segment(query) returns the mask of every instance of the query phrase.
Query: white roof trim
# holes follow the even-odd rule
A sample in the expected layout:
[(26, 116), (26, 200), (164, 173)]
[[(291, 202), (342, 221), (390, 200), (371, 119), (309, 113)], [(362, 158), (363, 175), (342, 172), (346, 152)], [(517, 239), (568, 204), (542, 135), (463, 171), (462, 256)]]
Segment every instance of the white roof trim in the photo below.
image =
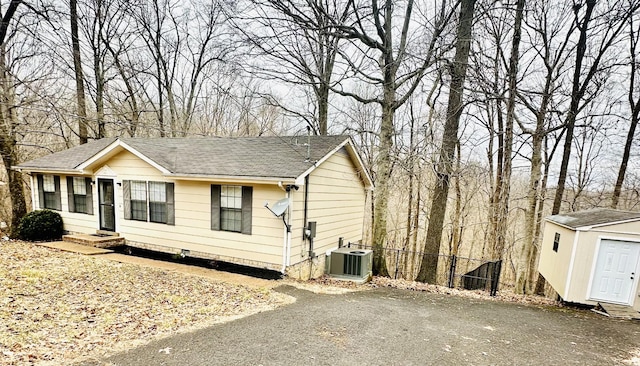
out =
[(45, 168), (29, 167), (21, 168), (23, 167), (12, 166), (11, 169), (20, 172), (35, 173), (52, 174), (75, 175), (90, 175), (83, 170), (79, 169), (65, 169)]
[(327, 160), (343, 147), (348, 145), (351, 150), (350, 155), (353, 159), (354, 155), (356, 159), (356, 169), (360, 172), (364, 173), (363, 182), (366, 188), (371, 189), (373, 186), (373, 182), (363, 163), (359, 154), (352, 141), (351, 137), (347, 137), (344, 141), (331, 151), (319, 160), (315, 162), (313, 166), (308, 169), (296, 178), (295, 183), (297, 185), (304, 185), (304, 178), (312, 172), (319, 166)]
[(640, 221), (640, 218), (638, 218), (616, 221), (612, 221), (599, 224), (591, 225), (576, 227), (569, 226), (565, 224), (559, 223), (555, 221), (550, 219), (548, 217), (544, 219), (546, 221), (573, 231), (589, 231), (595, 228), (597, 228), (615, 225), (628, 223), (633, 222)]
[(164, 167), (158, 164), (138, 151), (122, 141), (118, 138), (112, 143), (90, 158), (76, 168), (83, 170), (103, 157), (118, 147), (121, 147), (155, 168), (164, 174), (171, 174), (171, 172)]
[(164, 174), (165, 177), (180, 180), (201, 181), (224, 182), (251, 183), (268, 184), (289, 183), (294, 183), (293, 178), (266, 177), (248, 176), (226, 176), (220, 175), (178, 174), (173, 174)]
[(585, 226), (577, 228), (577, 230), (587, 231), (595, 228), (599, 228), (602, 227), (615, 225), (628, 223), (638, 221), (640, 221), (640, 218), (634, 218), (632, 219), (623, 220), (617, 221), (613, 221), (600, 224), (591, 225), (589, 226)]

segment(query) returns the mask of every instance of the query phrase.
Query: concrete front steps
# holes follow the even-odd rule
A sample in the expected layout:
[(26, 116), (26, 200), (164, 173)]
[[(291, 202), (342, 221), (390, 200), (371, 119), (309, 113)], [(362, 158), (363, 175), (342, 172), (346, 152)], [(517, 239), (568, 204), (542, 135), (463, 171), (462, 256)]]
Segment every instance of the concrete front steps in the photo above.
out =
[(99, 230), (94, 234), (73, 234), (63, 235), (62, 240), (65, 242), (75, 243), (98, 248), (110, 248), (125, 245), (125, 238), (120, 236), (116, 233)]

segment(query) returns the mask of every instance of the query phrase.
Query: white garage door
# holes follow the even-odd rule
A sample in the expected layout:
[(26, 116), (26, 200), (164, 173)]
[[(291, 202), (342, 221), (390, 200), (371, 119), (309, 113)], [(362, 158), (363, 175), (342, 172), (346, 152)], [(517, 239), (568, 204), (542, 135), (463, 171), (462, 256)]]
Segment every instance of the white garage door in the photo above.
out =
[(593, 276), (591, 288), (591, 299), (607, 302), (632, 305), (631, 298), (634, 287), (636, 273), (640, 251), (640, 244), (638, 243), (614, 240), (602, 240), (600, 246), (595, 269)]

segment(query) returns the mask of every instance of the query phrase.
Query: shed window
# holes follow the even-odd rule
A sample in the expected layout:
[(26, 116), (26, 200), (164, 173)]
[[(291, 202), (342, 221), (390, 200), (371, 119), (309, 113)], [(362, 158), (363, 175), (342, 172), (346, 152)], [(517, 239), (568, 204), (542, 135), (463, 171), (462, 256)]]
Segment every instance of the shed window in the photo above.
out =
[(557, 252), (559, 247), (560, 235), (559, 233), (555, 233), (553, 245), (553, 251), (556, 252)]
[(143, 221), (175, 225), (174, 198), (174, 183), (148, 181), (123, 181), (123, 187), (124, 209), (125, 219)]
[(93, 214), (93, 207), (92, 192), (91, 179), (87, 177), (67, 177), (67, 184), (68, 198), (69, 212)]
[(48, 175), (37, 175), (38, 187), (38, 191), (40, 206), (40, 208), (45, 209), (61, 210), (61, 203), (60, 180), (60, 176)]
[(251, 234), (252, 218), (252, 196), (253, 188), (245, 186), (217, 185), (211, 185), (211, 229), (224, 231), (239, 232), (245, 234)]

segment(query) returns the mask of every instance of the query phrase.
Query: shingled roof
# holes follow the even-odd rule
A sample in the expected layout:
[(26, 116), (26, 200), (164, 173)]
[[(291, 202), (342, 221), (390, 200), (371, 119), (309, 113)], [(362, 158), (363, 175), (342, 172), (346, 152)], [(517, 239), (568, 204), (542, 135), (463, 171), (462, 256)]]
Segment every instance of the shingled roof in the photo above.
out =
[(626, 211), (602, 208), (588, 210), (568, 213), (549, 216), (546, 220), (571, 228), (576, 229), (578, 228), (623, 222), (627, 221), (640, 220), (640, 212)]
[(123, 147), (132, 149), (172, 174), (180, 176), (207, 176), (285, 178), (296, 178), (311, 168), (330, 153), (342, 146), (349, 145), (353, 149), (349, 136), (339, 135), (335, 136), (310, 136), (310, 159), (307, 159), (307, 136), (298, 136), (280, 137), (276, 136), (254, 137), (206, 137), (184, 138), (106, 138), (26, 162), (14, 167), (28, 171), (49, 170), (71, 171), (76, 170), (92, 158), (117, 144)]

